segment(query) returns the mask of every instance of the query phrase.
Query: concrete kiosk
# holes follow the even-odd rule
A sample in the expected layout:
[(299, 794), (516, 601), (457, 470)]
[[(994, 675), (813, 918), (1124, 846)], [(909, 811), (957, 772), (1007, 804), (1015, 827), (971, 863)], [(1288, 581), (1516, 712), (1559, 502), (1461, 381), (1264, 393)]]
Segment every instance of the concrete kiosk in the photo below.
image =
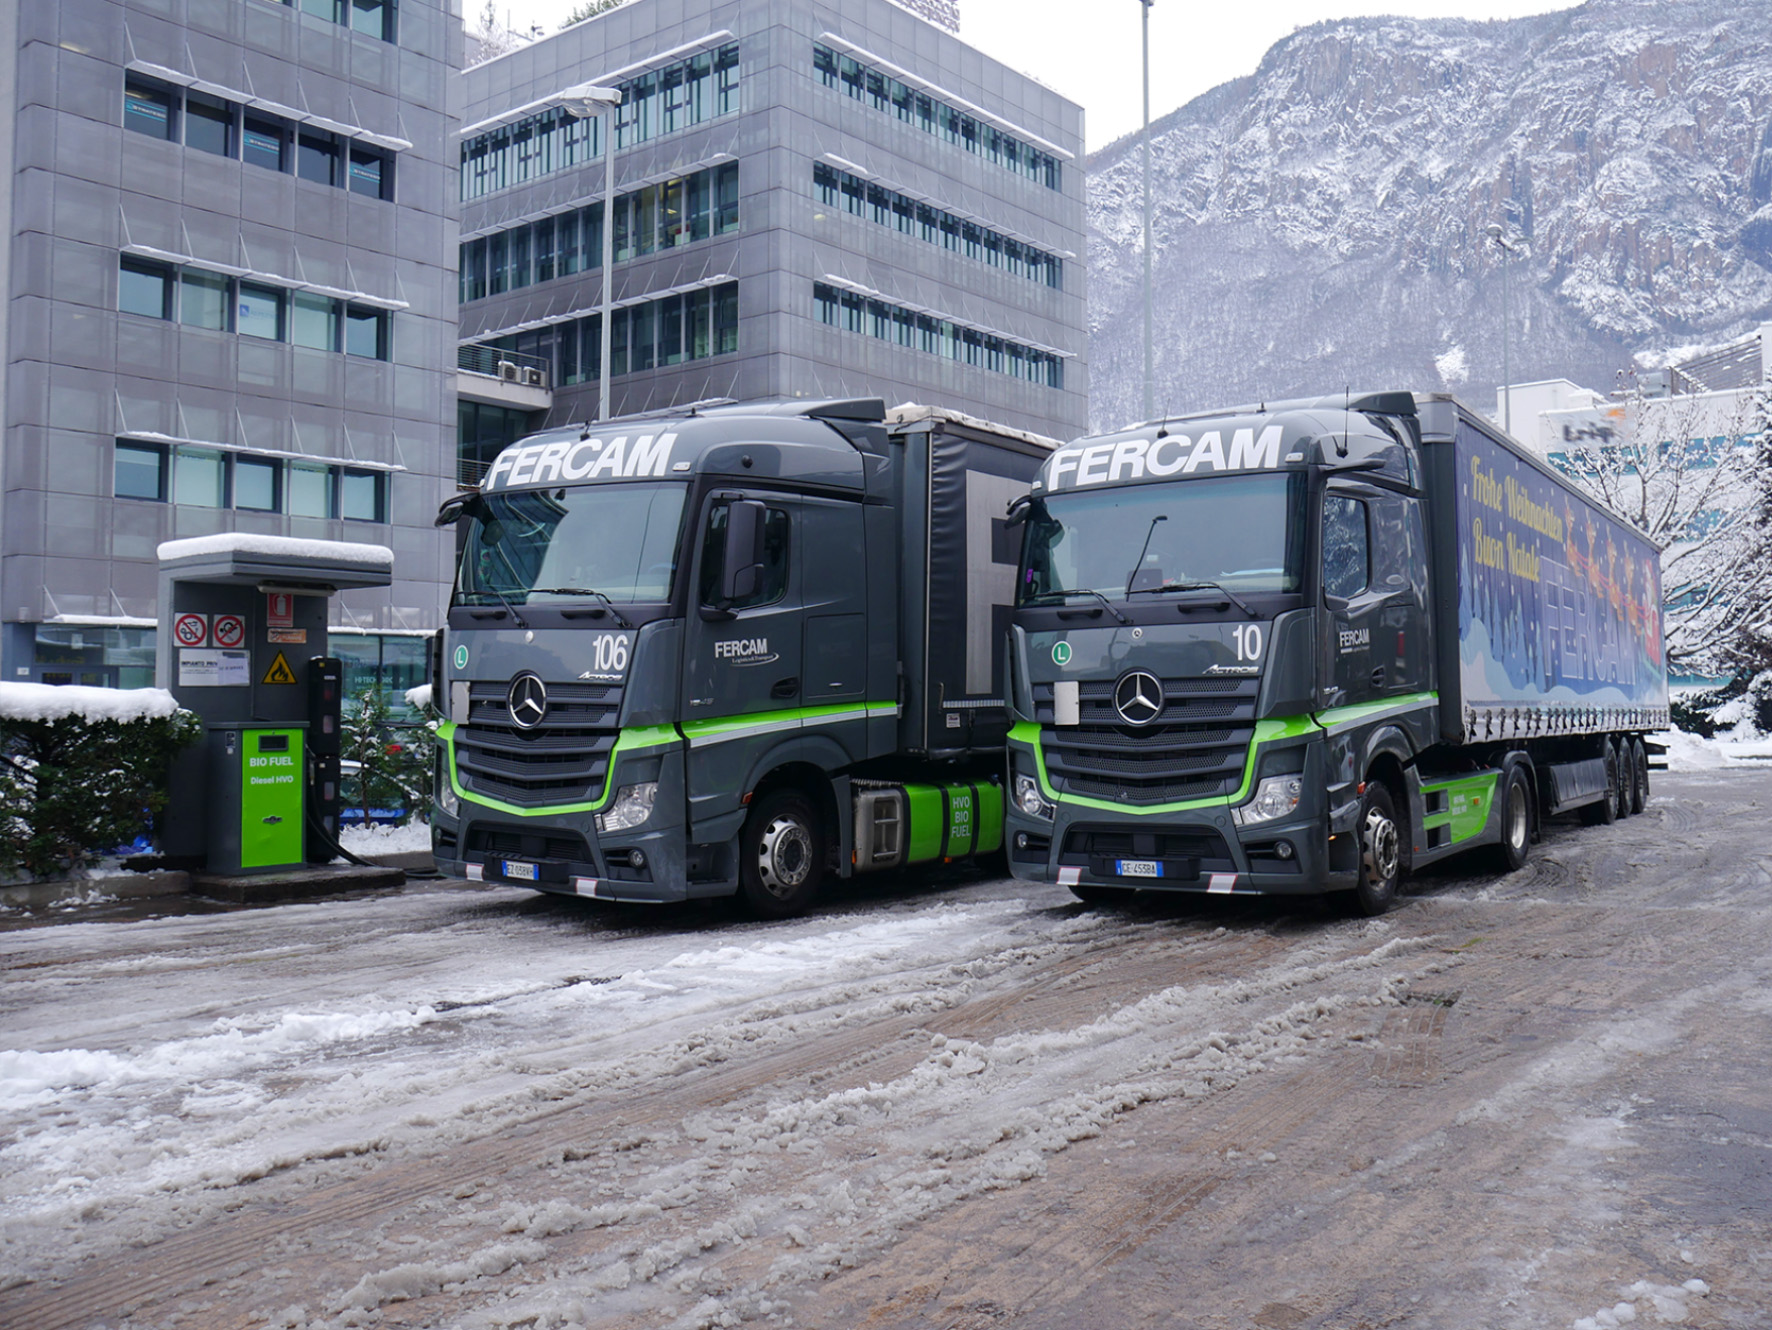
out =
[(160, 845), (167, 858), (203, 861), (209, 874), (228, 877), (276, 872), (331, 860), (325, 842), (336, 838), (340, 680), (337, 662), (327, 658), (328, 597), (340, 590), (390, 585), (393, 555), (386, 546), (228, 533), (160, 544), (156, 683), (204, 721), (204, 739), (175, 763)]

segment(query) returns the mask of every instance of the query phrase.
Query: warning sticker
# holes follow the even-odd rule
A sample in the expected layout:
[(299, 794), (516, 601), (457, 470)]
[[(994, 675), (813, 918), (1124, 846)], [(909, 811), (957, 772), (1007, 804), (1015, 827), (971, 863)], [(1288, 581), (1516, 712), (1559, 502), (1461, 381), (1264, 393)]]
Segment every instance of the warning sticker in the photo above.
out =
[(279, 651), (262, 680), (262, 684), (295, 684), (297, 680), (287, 661), (283, 652)]
[(180, 646), (190, 648), (207, 646), (209, 641), (209, 619), (207, 615), (196, 613), (181, 613), (175, 616), (173, 627), (174, 636)]
[(243, 616), (231, 614), (219, 614), (213, 619), (212, 632), (215, 646), (224, 649), (239, 647), (244, 641), (246, 632)]

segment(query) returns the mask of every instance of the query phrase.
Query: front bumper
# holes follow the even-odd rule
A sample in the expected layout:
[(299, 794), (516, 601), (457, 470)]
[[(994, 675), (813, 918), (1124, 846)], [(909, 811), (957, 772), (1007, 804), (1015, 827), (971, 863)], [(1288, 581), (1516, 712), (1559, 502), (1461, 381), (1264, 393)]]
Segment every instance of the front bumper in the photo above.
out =
[[(669, 903), (703, 896), (729, 894), (736, 889), (735, 860), (723, 847), (690, 847), (682, 811), (685, 807), (683, 764), (680, 749), (617, 759), (611, 768), (606, 792), (598, 804), (522, 810), (482, 800), (463, 790), (454, 814), (437, 805), (432, 815), (433, 853), (439, 873), (466, 880), (520, 886), (548, 893), (628, 902)], [(641, 825), (622, 831), (598, 832), (596, 818), (622, 785), (655, 780), (658, 786), (651, 816)]]
[[(1006, 811), (1005, 841), (1010, 869), (1017, 878), (1058, 884), (1186, 893), (1301, 896), (1353, 889), (1358, 880), (1358, 850), (1352, 831), (1331, 836), (1329, 804), (1321, 774), (1321, 744), (1307, 745), (1303, 796), (1295, 812), (1269, 822), (1239, 827), (1232, 814), (1236, 796), (1145, 808), (1053, 792), (1042, 774), (1041, 782), (1054, 808), (1051, 820), (1032, 816), (1011, 802)], [(1032, 746), (1011, 743), (1011, 788), (1018, 758), (1025, 769), (1037, 766)], [(1252, 772), (1260, 754), (1255, 751), (1248, 760)], [(1250, 780), (1239, 794), (1247, 799)]]

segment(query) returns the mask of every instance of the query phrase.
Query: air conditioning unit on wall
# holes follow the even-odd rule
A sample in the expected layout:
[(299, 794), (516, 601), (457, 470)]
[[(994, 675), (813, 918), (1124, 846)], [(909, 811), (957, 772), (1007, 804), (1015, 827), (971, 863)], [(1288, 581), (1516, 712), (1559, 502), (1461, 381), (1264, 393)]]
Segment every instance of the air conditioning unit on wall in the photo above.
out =
[(513, 362), (506, 360), (499, 360), (496, 367), (498, 376), (501, 380), (509, 382), (516, 382), (519, 375), (518, 366)]

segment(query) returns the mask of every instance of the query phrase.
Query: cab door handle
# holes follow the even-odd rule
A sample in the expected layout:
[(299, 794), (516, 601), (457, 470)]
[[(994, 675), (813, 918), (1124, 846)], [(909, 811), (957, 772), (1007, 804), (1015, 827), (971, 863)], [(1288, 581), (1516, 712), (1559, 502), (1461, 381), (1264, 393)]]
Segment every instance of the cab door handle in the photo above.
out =
[(793, 676), (776, 682), (771, 689), (771, 697), (778, 699), (788, 699), (798, 695), (800, 688), (800, 681), (798, 676)]

